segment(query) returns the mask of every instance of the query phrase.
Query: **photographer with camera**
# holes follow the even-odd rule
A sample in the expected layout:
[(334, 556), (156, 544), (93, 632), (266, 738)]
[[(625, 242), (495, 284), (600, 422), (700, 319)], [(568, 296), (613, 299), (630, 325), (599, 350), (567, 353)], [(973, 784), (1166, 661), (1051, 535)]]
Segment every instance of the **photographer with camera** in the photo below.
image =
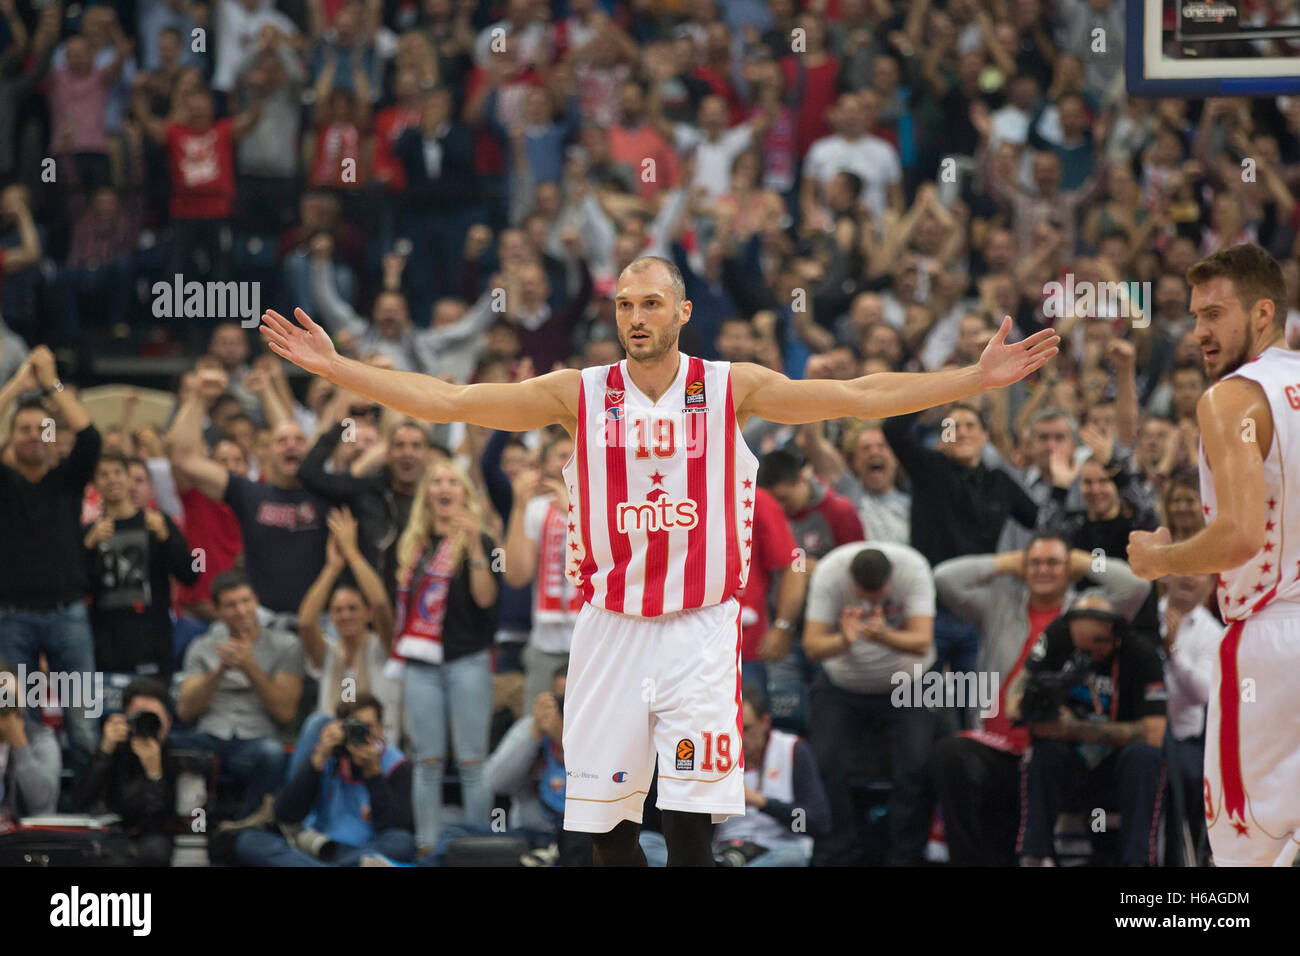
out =
[(171, 724), (166, 686), (154, 678), (138, 678), (123, 691), (123, 712), (110, 715), (104, 722), (101, 743), (76, 795), (76, 805), (88, 812), (107, 811), (122, 817), (120, 828), (127, 840), (121, 851), (121, 864), (143, 866), (169, 866), (174, 843), (167, 829), (175, 815), (177, 774), (167, 737)]
[(1024, 766), (1025, 783), (1020, 852), (1026, 865), (1046, 865), (1054, 853), (1054, 828), (1061, 811), (1093, 807), (1119, 810), (1121, 817), (1121, 862), (1125, 865), (1155, 865), (1157, 806), (1164, 779), (1162, 747), (1166, 728), (1166, 693), (1162, 663), (1153, 646), (1130, 633), (1127, 622), (1105, 595), (1086, 593), (1073, 602), (1068, 613), (1049, 626), (1032, 649), (1023, 671), (1007, 690), (1007, 708), (1011, 719), (1027, 725), (1034, 740)]
[(1066, 541), (1055, 534), (1039, 534), (1021, 551), (959, 557), (944, 562), (935, 568), (935, 585), (941, 601), (980, 630), (977, 670), (994, 675), (1000, 688), (997, 712), (983, 719), (979, 728), (940, 741), (934, 749), (931, 771), (942, 808), (951, 863), (964, 866), (1014, 866), (1020, 803), (1020, 759), (1030, 742), (1027, 728), (1013, 726), (1008, 718), (1006, 696), (1040, 634), (1060, 615), (1075, 595), (1074, 582), (1095, 573), (1104, 594), (1128, 621), (1142, 606), (1150, 587), (1120, 560), (1107, 557), (1094, 573), (1094, 558), (1087, 552), (1070, 550)]
[[(0, 660), (0, 821), (34, 815), (54, 813), (58, 801), (62, 758), (54, 731), (35, 720), (40, 711), (23, 706), (27, 689), (22, 687), (12, 666)], [(27, 719), (29, 712), (34, 719)]]
[(323, 726), (315, 743), (297, 749), (287, 782), (274, 805), (275, 820), (288, 826), (293, 838), (256, 828), (241, 829), (234, 841), (234, 851), (240, 863), (250, 866), (358, 866), (364, 853), (378, 853), (403, 863), (413, 860), (415, 853), (411, 766), (401, 751), (386, 744), (383, 729), (383, 705), (373, 694), (358, 693), (356, 701), (339, 704), (338, 718)]

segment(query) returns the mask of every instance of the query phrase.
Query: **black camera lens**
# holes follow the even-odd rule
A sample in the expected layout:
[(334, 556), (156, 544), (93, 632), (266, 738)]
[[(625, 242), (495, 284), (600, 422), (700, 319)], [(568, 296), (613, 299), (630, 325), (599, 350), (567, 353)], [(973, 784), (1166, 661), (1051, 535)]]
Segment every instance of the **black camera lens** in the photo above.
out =
[(161, 719), (151, 711), (140, 711), (133, 714), (127, 719), (129, 733), (132, 738), (157, 738), (162, 726)]

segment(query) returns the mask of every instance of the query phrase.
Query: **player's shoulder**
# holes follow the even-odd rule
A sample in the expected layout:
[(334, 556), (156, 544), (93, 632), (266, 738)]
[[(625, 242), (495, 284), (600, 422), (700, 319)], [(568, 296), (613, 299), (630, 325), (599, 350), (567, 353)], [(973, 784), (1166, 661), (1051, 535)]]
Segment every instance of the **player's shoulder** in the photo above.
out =
[(1242, 375), (1231, 375), (1212, 383), (1202, 394), (1198, 400), (1197, 407), (1198, 415), (1214, 417), (1233, 414), (1254, 406), (1261, 406), (1265, 413), (1268, 409), (1267, 397), (1263, 385), (1256, 379)]

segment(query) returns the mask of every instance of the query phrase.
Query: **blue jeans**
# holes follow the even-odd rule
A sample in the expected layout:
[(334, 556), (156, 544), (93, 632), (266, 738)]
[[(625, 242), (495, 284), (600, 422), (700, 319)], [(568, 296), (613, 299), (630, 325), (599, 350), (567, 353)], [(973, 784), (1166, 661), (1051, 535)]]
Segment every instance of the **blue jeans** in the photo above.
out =
[(369, 853), (378, 853), (400, 862), (413, 861), (415, 848), (411, 833), (407, 830), (393, 829), (382, 831), (363, 847), (354, 847), (335, 843), (336, 853), (329, 862), (319, 860), (294, 847), (281, 835), (258, 829), (248, 829), (241, 832), (236, 839), (235, 850), (239, 862), (246, 866), (277, 867), (344, 867), (359, 866), (363, 855)]
[[(15, 667), (23, 664), (29, 673), (37, 671), (40, 653), (45, 652), (51, 673), (92, 673), (95, 667), (93, 641), (85, 604), (78, 601), (49, 611), (28, 611), (0, 607), (0, 658)], [(78, 783), (99, 743), (98, 719), (87, 714), (88, 707), (64, 709), (64, 718), (70, 741), (69, 765), (74, 773), (74, 786)]]
[(238, 814), (241, 818), (250, 814), (261, 805), (265, 796), (276, 792), (284, 781), (287, 755), (279, 741), (274, 738), (222, 739), (209, 734), (183, 730), (174, 730), (168, 735), (173, 749), (196, 749), (215, 754), (220, 759), (222, 772), (233, 777), (244, 785), (244, 791)]
[(423, 848), (436, 846), (442, 829), (443, 806), (442, 789), (444, 764), (447, 754), (449, 720), (461, 784), (464, 823), (490, 824), (492, 796), (484, 775), (484, 764), (488, 754), (493, 692), (489, 650), (484, 650), (441, 665), (407, 662), (404, 671), (404, 703), (407, 728), (414, 753), (413, 776), (413, 806), (417, 829), (417, 844)]

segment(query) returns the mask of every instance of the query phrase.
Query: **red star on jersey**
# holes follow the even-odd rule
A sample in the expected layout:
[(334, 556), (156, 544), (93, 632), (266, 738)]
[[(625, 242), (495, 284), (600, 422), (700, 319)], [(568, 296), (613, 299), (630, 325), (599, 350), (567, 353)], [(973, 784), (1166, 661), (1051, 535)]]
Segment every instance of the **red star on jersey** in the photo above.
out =
[(574, 510), (574, 506), (571, 501), (568, 506), (568, 513), (572, 514)]
[(570, 546), (573, 551), (577, 551), (581, 548), (577, 542), (571, 542)]
[(748, 498), (744, 500), (743, 505), (746, 509), (752, 508), (752, 500)]
[(1275, 523), (1271, 520), (1266, 523), (1266, 531), (1270, 531), (1274, 530)]
[(580, 559), (575, 558), (572, 562), (573, 566), (576, 568), (580, 567), (582, 563)]
[(1233, 821), (1232, 825), (1237, 834), (1237, 835), (1244, 836), (1248, 835), (1248, 829), (1245, 824), (1239, 821)]
[(572, 533), (576, 531), (576, 527), (571, 521), (568, 526), (568, 532)]
[(1270, 511), (1275, 509), (1276, 502), (1274, 498), (1270, 498), (1268, 502), (1268, 507)]
[(1274, 547), (1273, 543), (1267, 541), (1263, 547), (1263, 552), (1267, 553), (1272, 551)]
[(1264, 586), (1261, 584), (1257, 584), (1254, 589), (1255, 593), (1260, 593), (1264, 591)]
[(752, 527), (752, 519), (746, 518), (744, 524), (746, 529)]
[(753, 538), (747, 538), (744, 543), (744, 546), (747, 548), (751, 547), (752, 539)]
[(664, 477), (657, 469), (650, 477), (652, 484), (663, 485)]
[(752, 489), (752, 481), (749, 479), (745, 479), (743, 482), (743, 487), (747, 490)]
[(1267, 574), (1270, 572), (1272, 565), (1267, 562), (1260, 566), (1261, 571), (1265, 574)]
[(1203, 505), (1203, 510), (1205, 515), (1209, 515), (1211, 510), (1209, 505)]

